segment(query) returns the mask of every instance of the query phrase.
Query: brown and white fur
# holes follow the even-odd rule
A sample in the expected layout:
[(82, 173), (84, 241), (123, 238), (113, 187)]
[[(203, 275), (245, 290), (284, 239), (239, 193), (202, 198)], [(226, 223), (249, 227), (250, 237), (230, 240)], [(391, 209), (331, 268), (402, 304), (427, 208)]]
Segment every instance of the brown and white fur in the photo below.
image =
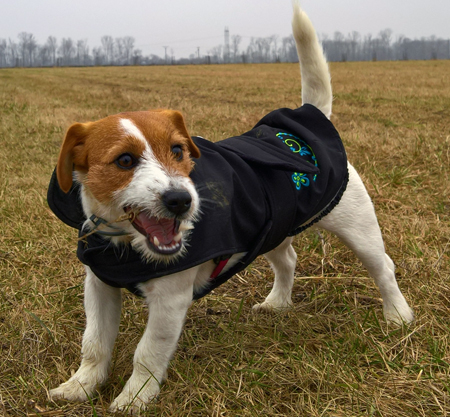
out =
[[(113, 222), (127, 211), (135, 213), (138, 217), (135, 223), (125, 220), (115, 224), (130, 235), (111, 238), (113, 244), (130, 243), (148, 262), (167, 261), (181, 255), (190, 230), (201, 213), (199, 197), (189, 177), (193, 165), (190, 158), (199, 156), (199, 152), (187, 133), (181, 113), (164, 110), (118, 114), (95, 122), (72, 125), (66, 135), (58, 161), (57, 174), (60, 187), (67, 192), (72, 184), (72, 168), (82, 188), (82, 203), (87, 219), (93, 214)], [(109, 409), (137, 412), (158, 395), (170, 360), (175, 351), (187, 310), (191, 304), (194, 288), (204, 286), (214, 268), (213, 260), (191, 269), (141, 284), (140, 288), (148, 304), (149, 318), (145, 332), (135, 351), (132, 374), (120, 394), (111, 405)], [(354, 168), (349, 164), (349, 183), (340, 203), (327, 215), (316, 226), (333, 232), (353, 251), (366, 267), (378, 286), (382, 296), (385, 319), (396, 324), (409, 323), (413, 320), (413, 313), (399, 289), (394, 275), (394, 264), (386, 253), (372, 203), (362, 182)], [(113, 346), (118, 332), (121, 309), (121, 290), (104, 284), (86, 266), (85, 303), (87, 323), (82, 342), (82, 360), (79, 369), (69, 380), (50, 392), (50, 398), (84, 401), (107, 379)], [(302, 102), (314, 105), (330, 118), (332, 108), (332, 94), (328, 66), (312, 25), (305, 13), (294, 4), (293, 30), (300, 61), (302, 85)], [(291, 306), (291, 293), (297, 256), (291, 244), (292, 238), (288, 237), (280, 246), (266, 255), (275, 273), (274, 287), (263, 303), (254, 306), (255, 310), (283, 309)], [(165, 228), (170, 231), (161, 239), (161, 231), (145, 236), (141, 229), (161, 221), (166, 223)], [(232, 265), (243, 254), (235, 254), (228, 266)]]

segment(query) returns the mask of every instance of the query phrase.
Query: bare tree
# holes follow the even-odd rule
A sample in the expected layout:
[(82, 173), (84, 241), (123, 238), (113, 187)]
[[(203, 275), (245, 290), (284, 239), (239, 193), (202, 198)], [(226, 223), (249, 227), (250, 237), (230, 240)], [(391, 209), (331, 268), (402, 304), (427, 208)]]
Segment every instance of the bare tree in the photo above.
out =
[(8, 46), (10, 57), (11, 66), (19, 66), (18, 59), (18, 45), (15, 43), (10, 39), (9, 40), (9, 44)]
[[(26, 66), (28, 60), (26, 59), (28, 58), (30, 49), (29, 48), (29, 44), (34, 37), (32, 34), (26, 32), (22, 32), (18, 34), (19, 42), (19, 51), (22, 58), (22, 66)], [(34, 43), (35, 45), (35, 40)]]
[(379, 32), (379, 37), (380, 41), (378, 45), (380, 50), (380, 58), (383, 59), (390, 59), (390, 52), (391, 40), (393, 32), (392, 30), (388, 28), (383, 30)]
[(239, 53), (239, 46), (241, 42), (242, 38), (240, 35), (232, 35), (231, 40), (231, 45), (233, 57), (233, 61), (236, 62), (237, 62), (237, 57)]
[(339, 31), (335, 31), (333, 35), (333, 38), (334, 42), (343, 42), (345, 40), (345, 36)]
[(263, 50), (264, 62), (269, 62), (270, 60), (271, 50), (272, 38), (270, 37), (265, 37), (267, 38), (262, 38), (262, 44)]
[(106, 63), (107, 64), (112, 64), (113, 53), (114, 41), (112, 37), (108, 35), (106, 35), (101, 38), (101, 42), (105, 57)]
[(363, 46), (363, 60), (370, 60), (372, 55), (372, 36), (373, 35), (369, 34), (364, 37)]
[(70, 38), (63, 38), (59, 49), (62, 59), (64, 65), (70, 65), (73, 57), (76, 51), (76, 49), (73, 40)]
[(133, 51), (135, 40), (134, 38), (130, 36), (127, 36), (123, 38), (123, 45), (125, 49), (125, 55), (126, 63), (129, 64), (130, 64), (130, 60), (133, 53)]
[(222, 61), (222, 52), (223, 48), (222, 45), (218, 45), (208, 50), (208, 53), (211, 57), (211, 61), (217, 63), (223, 62)]
[(56, 62), (57, 42), (57, 38), (53, 36), (49, 36), (47, 39), (46, 44), (48, 48), (49, 52), (52, 57), (52, 65), (56, 66)]
[(44, 45), (39, 47), (38, 50), (38, 56), (40, 63), (40, 65), (44, 66), (48, 65), (48, 63), (50, 60), (50, 55), (49, 50), (47, 45), (46, 44)]
[(347, 51), (347, 46), (345, 40), (345, 36), (339, 31), (335, 31), (333, 36), (334, 50), (334, 60), (346, 61), (348, 56)]
[(98, 47), (94, 47), (92, 50), (94, 62), (94, 65), (98, 66), (103, 64), (103, 57), (102, 48)]
[(381, 40), (385, 46), (389, 47), (391, 43), (391, 40), (393, 32), (391, 29), (387, 28), (379, 32), (379, 36)]
[(26, 51), (26, 47), (27, 43), (28, 35), (26, 32), (22, 32), (18, 34), (19, 41), (18, 46), (19, 52), (22, 58), (22, 66), (26, 65), (25, 64)]
[(7, 47), (7, 43), (5, 39), (0, 39), (0, 67), (5, 67), (6, 65), (6, 59)]
[(124, 55), (125, 51), (124, 45), (123, 38), (116, 38), (114, 42), (114, 61), (116, 65), (123, 65), (125, 59)]
[(358, 48), (359, 44), (360, 46), (360, 41), (361, 37), (358, 31), (353, 31), (349, 34), (348, 38), (350, 43), (350, 48), (351, 52), (350, 57), (351, 60), (357, 60)]
[(280, 60), (278, 46), (278, 37), (277, 35), (273, 35), (269, 37), (268, 40), (270, 44), (272, 58), (270, 59), (274, 62), (279, 62)]
[(257, 48), (256, 45), (255, 38), (252, 37), (247, 47), (247, 51), (246, 56), (249, 62), (254, 62)]
[(27, 50), (29, 58), (29, 63), (30, 67), (33, 66), (33, 60), (34, 54), (38, 46), (35, 37), (34, 39), (34, 35), (30, 34), (27, 45)]
[(290, 62), (294, 62), (298, 60), (297, 52), (296, 50), (295, 41), (292, 35), (289, 36), (282, 39), (282, 54), (284, 58), (285, 61)]
[(135, 49), (133, 52), (133, 65), (139, 65), (142, 58), (142, 51), (139, 49)]
[(264, 55), (266, 47), (266, 42), (265, 38), (258, 38), (255, 40), (256, 52), (256, 57), (255, 57), (258, 62), (264, 62)]
[(89, 48), (87, 45), (87, 40), (78, 40), (77, 43), (76, 47), (76, 51), (77, 61), (78, 65), (86, 65), (88, 64), (89, 56)]

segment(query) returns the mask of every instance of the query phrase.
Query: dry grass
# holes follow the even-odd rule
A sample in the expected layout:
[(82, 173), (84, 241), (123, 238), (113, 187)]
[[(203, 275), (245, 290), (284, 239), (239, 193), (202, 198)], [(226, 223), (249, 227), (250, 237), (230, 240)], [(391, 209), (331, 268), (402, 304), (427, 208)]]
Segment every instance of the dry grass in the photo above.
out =
[[(383, 321), (379, 295), (366, 272), (347, 249), (331, 236), (306, 232), (295, 240), (300, 253), (294, 292), (295, 308), (287, 314), (254, 316), (250, 307), (268, 294), (272, 277), (263, 259), (206, 298), (193, 304), (159, 400), (146, 412), (148, 416), (397, 416), (450, 416), (450, 260), (450, 79), (450, 62), (346, 63), (331, 65), (335, 97), (333, 120), (346, 143), (349, 157), (363, 177), (377, 208), (389, 255), (397, 262), (399, 285), (416, 310), (417, 321), (408, 328), (391, 328)], [(46, 189), (65, 129), (71, 122), (95, 119), (115, 112), (160, 107), (175, 108), (184, 111), (191, 132), (216, 140), (247, 130), (265, 113), (280, 106), (294, 107), (300, 104), (300, 83), (296, 64), (265, 65), (64, 69), (9, 69), (0, 71), (0, 223), (0, 416), (73, 416), (108, 415), (106, 409), (131, 372), (133, 351), (145, 325), (146, 313), (141, 301), (127, 294), (110, 379), (97, 397), (84, 404), (50, 403), (46, 391), (64, 380), (78, 367), (84, 318), (82, 303), (82, 267), (75, 257), (76, 233), (56, 219), (46, 206)]]

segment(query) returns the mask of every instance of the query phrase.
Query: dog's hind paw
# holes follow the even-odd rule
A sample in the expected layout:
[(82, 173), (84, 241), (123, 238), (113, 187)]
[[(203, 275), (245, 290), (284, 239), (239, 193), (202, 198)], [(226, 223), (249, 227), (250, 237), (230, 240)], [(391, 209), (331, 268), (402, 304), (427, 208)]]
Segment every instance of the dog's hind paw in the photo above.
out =
[(255, 304), (252, 308), (253, 311), (257, 313), (262, 313), (275, 312), (284, 311), (292, 308), (292, 303), (288, 302), (279, 302), (267, 301), (267, 300), (262, 303), (258, 304)]
[(404, 304), (396, 306), (392, 305), (384, 305), (384, 314), (385, 318), (388, 323), (396, 325), (409, 324), (414, 321), (414, 313), (412, 309), (408, 305), (405, 300)]

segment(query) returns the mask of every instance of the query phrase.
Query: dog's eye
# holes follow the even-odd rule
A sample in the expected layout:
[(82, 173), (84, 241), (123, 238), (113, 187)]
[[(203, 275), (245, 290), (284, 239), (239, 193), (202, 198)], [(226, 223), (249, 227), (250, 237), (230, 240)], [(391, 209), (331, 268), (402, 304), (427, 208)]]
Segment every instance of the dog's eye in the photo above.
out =
[(125, 169), (130, 169), (137, 165), (137, 159), (132, 155), (128, 153), (127, 153), (120, 155), (115, 161), (116, 165), (120, 168)]
[(175, 158), (177, 161), (181, 161), (183, 158), (183, 151), (181, 145), (174, 145), (172, 148), (172, 152), (175, 157)]

